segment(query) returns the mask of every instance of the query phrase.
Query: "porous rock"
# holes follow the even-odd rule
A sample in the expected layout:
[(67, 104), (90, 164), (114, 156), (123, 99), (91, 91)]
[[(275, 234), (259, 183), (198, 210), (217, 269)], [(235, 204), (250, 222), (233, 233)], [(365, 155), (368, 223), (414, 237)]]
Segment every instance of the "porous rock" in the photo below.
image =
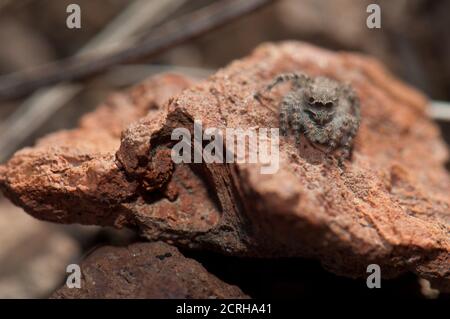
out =
[(137, 184), (127, 178), (123, 171), (118, 168), (115, 162), (115, 153), (120, 144), (120, 134), (128, 125), (141, 117), (158, 111), (170, 97), (190, 85), (192, 81), (180, 75), (168, 74), (152, 78), (126, 92), (114, 94), (93, 112), (82, 117), (78, 128), (70, 130), (53, 133), (39, 140), (35, 147), (19, 150), (5, 166), (0, 166), (0, 187), (11, 200), (37, 218), (60, 223), (73, 223), (122, 226), (129, 223), (127, 219), (128, 213), (127, 209), (121, 205), (135, 195)]
[[(66, 148), (60, 157), (73, 170), (83, 169), (78, 179), (72, 180), (64, 175), (42, 170), (38, 160), (50, 155), (48, 144), (17, 153), (6, 166), (0, 169), (0, 184), (7, 195), (35, 216), (52, 221), (131, 225), (138, 227), (142, 235), (150, 239), (162, 239), (179, 245), (220, 251), (226, 254), (269, 257), (282, 256), (301, 256), (319, 259), (328, 270), (349, 276), (366, 276), (367, 265), (375, 263), (381, 266), (383, 276), (392, 277), (409, 270), (427, 279), (442, 291), (450, 291), (450, 244), (449, 231), (450, 209), (450, 178), (443, 165), (449, 156), (437, 128), (426, 115), (427, 101), (421, 94), (397, 80), (375, 60), (358, 54), (328, 51), (299, 42), (286, 42), (278, 44), (266, 44), (255, 50), (250, 56), (234, 62), (205, 81), (195, 85), (170, 99), (166, 104), (123, 131), (115, 162), (111, 153), (105, 156), (89, 154), (89, 169), (76, 161), (72, 161)], [(275, 92), (261, 103), (254, 99), (254, 94), (266, 86), (276, 75), (287, 72), (303, 72), (311, 76), (324, 75), (352, 85), (361, 100), (361, 125), (356, 137), (351, 160), (339, 165), (322, 151), (304, 142), (299, 148), (292, 137), (280, 138), (280, 169), (274, 174), (261, 174), (261, 164), (170, 164), (171, 133), (174, 128), (183, 127), (192, 130), (194, 120), (201, 120), (204, 128), (265, 128), (278, 127), (277, 107), (283, 90)], [(89, 172), (98, 178), (100, 172), (107, 172), (107, 183), (88, 183)], [(89, 135), (71, 137), (71, 141), (79, 137), (78, 147), (87, 148)], [(69, 202), (75, 199), (83, 204), (80, 210)], [(46, 186), (50, 184), (55, 185), (49, 193)], [(57, 186), (69, 183), (72, 188)]]
[(89, 255), (80, 266), (82, 276), (81, 287), (77, 289), (63, 286), (53, 294), (52, 298), (62, 299), (99, 298), (105, 299), (116, 298), (182, 299), (201, 299), (248, 298), (238, 287), (227, 284), (205, 270), (199, 263), (192, 259), (186, 258), (174, 247), (161, 242), (152, 243), (137, 243), (124, 247), (106, 246), (98, 249)]

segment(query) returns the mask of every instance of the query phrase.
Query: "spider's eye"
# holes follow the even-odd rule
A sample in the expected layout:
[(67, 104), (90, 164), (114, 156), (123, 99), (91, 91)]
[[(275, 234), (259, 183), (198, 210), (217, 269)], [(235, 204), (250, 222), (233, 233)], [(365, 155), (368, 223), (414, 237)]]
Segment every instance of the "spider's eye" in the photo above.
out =
[(314, 103), (314, 98), (312, 97), (311, 96), (308, 100), (309, 103), (312, 104)]
[(315, 102), (314, 105), (315, 107), (319, 108), (323, 107), (323, 104), (319, 102)]

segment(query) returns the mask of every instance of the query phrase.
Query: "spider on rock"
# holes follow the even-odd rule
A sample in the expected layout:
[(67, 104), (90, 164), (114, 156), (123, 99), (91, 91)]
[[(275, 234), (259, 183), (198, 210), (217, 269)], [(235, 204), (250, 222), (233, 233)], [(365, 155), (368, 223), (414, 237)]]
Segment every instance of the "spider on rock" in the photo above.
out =
[[(332, 79), (323, 76), (311, 77), (303, 74), (287, 73), (278, 76), (267, 86), (265, 92), (268, 92), (281, 83), (288, 82), (292, 84), (291, 90), (284, 96), (279, 108), (280, 133), (286, 137), (291, 128), (299, 144), (301, 133), (312, 143), (327, 146), (327, 154), (339, 148), (343, 150), (342, 159), (349, 158), (353, 140), (360, 124), (360, 105), (358, 97), (350, 85), (342, 84)], [(261, 101), (262, 94), (258, 91), (255, 95), (256, 100)]]

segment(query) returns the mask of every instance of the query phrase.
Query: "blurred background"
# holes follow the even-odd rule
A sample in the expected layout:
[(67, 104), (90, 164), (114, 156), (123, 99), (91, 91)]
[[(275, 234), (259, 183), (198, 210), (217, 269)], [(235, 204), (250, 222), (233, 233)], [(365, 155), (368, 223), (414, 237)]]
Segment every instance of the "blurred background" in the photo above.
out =
[[(371, 55), (379, 59), (398, 77), (427, 94), (432, 100), (450, 101), (450, 0), (402, 0), (390, 1), (358, 0), (281, 0), (272, 2), (249, 14), (242, 15), (218, 29), (208, 30), (202, 35), (165, 48), (150, 57), (113, 65), (99, 72), (93, 72), (67, 84), (53, 84), (52, 88), (39, 86), (0, 99), (0, 163), (6, 161), (16, 150), (34, 143), (36, 139), (50, 132), (75, 127), (79, 118), (90, 111), (112, 91), (128, 87), (153, 74), (168, 71), (174, 71), (202, 78), (233, 60), (249, 53), (254, 47), (263, 42), (291, 39), (306, 41), (329, 49), (357, 51)], [(138, 44), (160, 27), (218, 1), (155, 0), (0, 0), (0, 85), (14, 80), (14, 76), (23, 72), (39, 72), (43, 66), (77, 55), (87, 58)], [(0, 297), (47, 297), (64, 279), (66, 265), (79, 260), (94, 247), (105, 243), (124, 244), (136, 239), (132, 232), (93, 227), (55, 225), (35, 220), (16, 208), (0, 195)], [(281, 263), (265, 262), (258, 272), (251, 271), (253, 260), (226, 259), (212, 255), (206, 257), (196, 256), (215, 273), (229, 282), (238, 284), (254, 297), (272, 297), (290, 290), (299, 295), (314, 292), (321, 295), (327, 286), (331, 295), (346, 285), (348, 293), (363, 293), (359, 287), (365, 283), (337, 277), (322, 271), (319, 266), (310, 262)], [(387, 294), (405, 293), (419, 296), (424, 287), (412, 276), (391, 281)], [(66, 28), (66, 8), (73, 2), (81, 7), (81, 29)], [(372, 2), (381, 6), (381, 29), (366, 28), (367, 7)], [(450, 140), (450, 123), (441, 116), (438, 122), (447, 140)], [(273, 278), (267, 284), (271, 295), (264, 295), (256, 284), (269, 277)], [(323, 282), (308, 281), (312, 274), (323, 276)], [(218, 259), (224, 267), (215, 269)], [(445, 114), (445, 102), (439, 110)], [(235, 282), (244, 273), (246, 279)]]

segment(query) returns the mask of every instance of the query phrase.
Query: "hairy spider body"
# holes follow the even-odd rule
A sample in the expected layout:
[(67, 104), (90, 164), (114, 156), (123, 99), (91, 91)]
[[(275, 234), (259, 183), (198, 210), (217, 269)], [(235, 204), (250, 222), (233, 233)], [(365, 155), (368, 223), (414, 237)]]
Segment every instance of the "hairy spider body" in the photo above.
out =
[[(344, 159), (349, 157), (352, 144), (360, 123), (360, 110), (359, 100), (353, 89), (348, 85), (342, 84), (329, 78), (320, 76), (312, 78), (303, 74), (290, 73), (278, 75), (267, 87), (265, 91), (269, 91), (281, 83), (288, 82), (292, 84), (292, 90), (283, 97), (279, 110), (280, 133), (286, 137), (291, 129), (294, 133), (298, 144), (302, 133), (310, 142), (327, 146), (329, 152), (342, 147)], [(261, 96), (257, 93), (256, 97)]]

